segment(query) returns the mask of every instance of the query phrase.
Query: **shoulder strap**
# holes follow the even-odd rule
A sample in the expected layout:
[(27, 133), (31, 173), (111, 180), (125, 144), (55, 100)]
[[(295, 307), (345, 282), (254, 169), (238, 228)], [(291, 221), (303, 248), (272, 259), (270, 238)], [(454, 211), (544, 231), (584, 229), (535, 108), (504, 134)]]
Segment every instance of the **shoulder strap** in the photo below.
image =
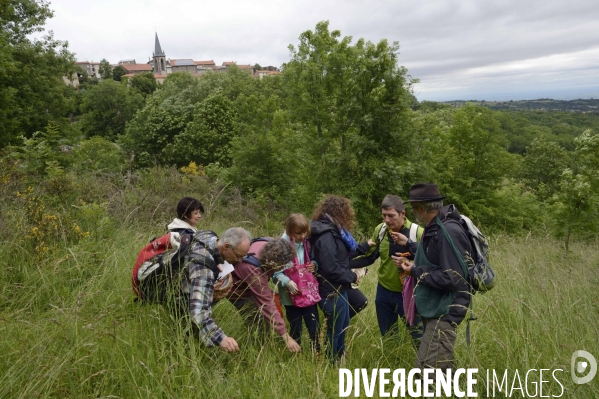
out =
[(387, 225), (384, 223), (382, 223), (380, 230), (379, 228), (378, 237), (378, 243), (376, 244), (380, 245), (384, 238), (387, 232)]
[(250, 241), (250, 245), (256, 242), (269, 242), (273, 240), (273, 238), (269, 237), (258, 237), (256, 238), (255, 238)]
[(418, 241), (417, 240), (417, 234), (418, 228), (419, 226), (415, 223), (411, 223), (409, 235), (409, 239), (414, 242)]
[(244, 262), (252, 265), (259, 268), (261, 267), (261, 263), (259, 259), (255, 257), (255, 254), (251, 253), (253, 254), (249, 254), (243, 257), (242, 261)]
[(311, 250), (310, 252), (311, 247), (309, 241), (307, 240), (303, 240), (304, 254), (304, 263), (309, 263), (311, 260)]
[[(214, 276), (215, 282), (220, 272), (220, 269), (218, 269), (218, 262), (213, 250), (209, 247), (205, 245), (203, 241), (195, 238), (200, 235), (207, 233), (207, 232), (216, 237), (218, 237), (214, 231), (208, 230), (201, 230), (196, 232), (191, 232), (191, 235), (193, 235), (193, 243), (190, 242), (188, 245), (191, 247), (191, 245), (198, 244), (202, 248), (206, 250), (214, 259), (214, 263), (213, 267), (206, 265), (206, 267), (212, 271)], [(191, 231), (188, 228), (187, 231)]]
[(469, 275), (468, 268), (464, 259), (462, 255), (458, 250), (441, 220), (437, 215), (436, 219), (441, 231), (450, 245), (464, 272), (465, 277), (467, 280)]

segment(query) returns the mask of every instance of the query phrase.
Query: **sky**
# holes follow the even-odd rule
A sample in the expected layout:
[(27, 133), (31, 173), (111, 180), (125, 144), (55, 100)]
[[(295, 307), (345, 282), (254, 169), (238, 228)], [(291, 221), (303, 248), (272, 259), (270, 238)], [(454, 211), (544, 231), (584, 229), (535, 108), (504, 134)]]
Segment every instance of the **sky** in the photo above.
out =
[(420, 101), (480, 100), (495, 101), (547, 98), (567, 100), (581, 98), (599, 98), (599, 3), (595, 0), (418, 0), (300, 0), (243, 1), (239, 0), (201, 1), (193, 0), (158, 1), (154, 0), (49, 0), (55, 16), (46, 23), (46, 29), (53, 31), (56, 39), (66, 40), (78, 60), (100, 61), (103, 57), (113, 64), (125, 59), (134, 59), (139, 63), (146, 63), (154, 50), (154, 36), (156, 31), (167, 58), (191, 58), (195, 60), (214, 60), (217, 65), (230, 60), (238, 63), (280, 66), (289, 60), (289, 44), (297, 45), (299, 35), (306, 30), (313, 30), (319, 21), (328, 20), (330, 30), (339, 30), (342, 35), (378, 42), (383, 39), (400, 44), (399, 64), (406, 67), (410, 76), (419, 79), (413, 92)]

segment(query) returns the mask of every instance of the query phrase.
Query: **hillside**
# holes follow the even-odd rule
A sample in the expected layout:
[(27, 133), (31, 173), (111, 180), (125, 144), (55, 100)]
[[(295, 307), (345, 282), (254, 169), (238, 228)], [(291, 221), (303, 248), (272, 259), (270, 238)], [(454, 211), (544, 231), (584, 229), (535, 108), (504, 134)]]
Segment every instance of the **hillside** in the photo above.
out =
[(536, 99), (538, 100), (502, 101), (468, 100), (461, 100), (444, 102), (444, 104), (449, 104), (454, 108), (459, 108), (469, 103), (475, 105), (485, 106), (493, 110), (526, 111), (536, 110), (541, 111), (564, 111), (586, 113), (599, 113), (599, 99), (579, 99), (566, 101), (562, 100), (542, 99)]

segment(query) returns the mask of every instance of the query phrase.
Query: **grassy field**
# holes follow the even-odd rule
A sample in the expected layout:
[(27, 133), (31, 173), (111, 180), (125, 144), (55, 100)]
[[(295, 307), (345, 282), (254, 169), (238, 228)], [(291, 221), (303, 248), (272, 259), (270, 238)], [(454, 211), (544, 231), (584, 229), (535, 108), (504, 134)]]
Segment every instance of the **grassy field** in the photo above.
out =
[[(242, 351), (230, 355), (218, 349), (204, 347), (181, 331), (161, 307), (135, 305), (130, 286), (130, 271), (139, 249), (153, 233), (126, 229), (115, 229), (110, 239), (94, 239), (92, 235), (43, 259), (35, 260), (17, 245), (7, 245), (0, 255), (2, 295), (0, 318), (0, 398), (330, 398), (339, 396), (339, 372), (321, 356), (305, 352), (295, 355), (288, 353), (281, 339), (272, 336), (263, 344), (253, 341), (232, 306), (224, 300), (215, 307), (215, 317), (226, 333), (238, 339)], [(492, 237), (492, 262), (500, 279), (497, 287), (487, 294), (475, 296), (474, 309), (478, 320), (471, 323), (473, 340), (470, 349), (465, 345), (465, 325), (459, 327), (456, 354), (458, 367), (479, 368), (478, 397), (486, 397), (486, 369), (509, 370), (510, 387), (515, 370), (519, 370), (522, 381), (528, 369), (563, 369), (555, 374), (564, 387), (564, 398), (599, 398), (599, 377), (587, 385), (575, 385), (570, 378), (570, 357), (575, 350), (583, 349), (599, 357), (599, 290), (599, 249), (597, 244), (573, 245), (571, 253), (565, 254), (560, 243), (544, 237), (511, 238)], [(352, 321), (348, 334), (346, 368), (412, 368), (415, 355), (405, 330), (397, 337), (380, 339), (373, 304), (376, 284), (375, 266), (361, 287), (372, 303)], [(546, 373), (543, 395), (559, 396), (562, 388)], [(218, 222), (218, 226), (209, 226), (221, 233), (225, 226)], [(512, 397), (522, 397), (521, 390), (514, 390)], [(529, 391), (533, 397), (534, 386), (529, 383)]]

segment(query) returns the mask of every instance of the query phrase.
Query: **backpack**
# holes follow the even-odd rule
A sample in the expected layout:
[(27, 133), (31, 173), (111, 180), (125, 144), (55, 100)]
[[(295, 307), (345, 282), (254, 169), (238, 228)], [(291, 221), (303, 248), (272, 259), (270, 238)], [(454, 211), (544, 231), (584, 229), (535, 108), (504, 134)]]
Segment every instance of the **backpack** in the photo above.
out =
[(472, 262), (467, 262), (461, 255), (453, 243), (441, 221), (438, 221), (441, 230), (450, 244), (460, 263), (473, 293), (479, 292), (483, 293), (492, 289), (495, 284), (495, 274), (487, 260), (489, 247), (488, 242), (486, 238), (468, 217), (460, 214), (459, 224), (464, 230), (470, 242), (473, 253), (471, 254)]
[[(260, 268), (262, 267), (261, 262), (255, 255), (257, 255), (254, 253), (249, 253), (241, 259), (244, 262), (250, 264), (256, 267)], [(257, 237), (259, 238), (255, 238), (250, 241), (250, 246), (256, 242), (269, 242), (273, 240), (273, 238), (269, 237)]]
[(464, 229), (470, 241), (473, 251), (472, 257), (474, 264), (468, 268), (468, 272), (469, 282), (475, 292), (479, 292), (483, 293), (492, 289), (495, 285), (495, 274), (488, 261), (489, 244), (486, 238), (468, 217), (460, 215), (460, 223)]
[(162, 303), (166, 300), (167, 285), (175, 278), (179, 275), (181, 270), (187, 263), (194, 238), (194, 231), (187, 229), (175, 229), (158, 238), (151, 240), (149, 244), (142, 248), (135, 263), (132, 274), (132, 287), (134, 292), (140, 300), (155, 303)]

